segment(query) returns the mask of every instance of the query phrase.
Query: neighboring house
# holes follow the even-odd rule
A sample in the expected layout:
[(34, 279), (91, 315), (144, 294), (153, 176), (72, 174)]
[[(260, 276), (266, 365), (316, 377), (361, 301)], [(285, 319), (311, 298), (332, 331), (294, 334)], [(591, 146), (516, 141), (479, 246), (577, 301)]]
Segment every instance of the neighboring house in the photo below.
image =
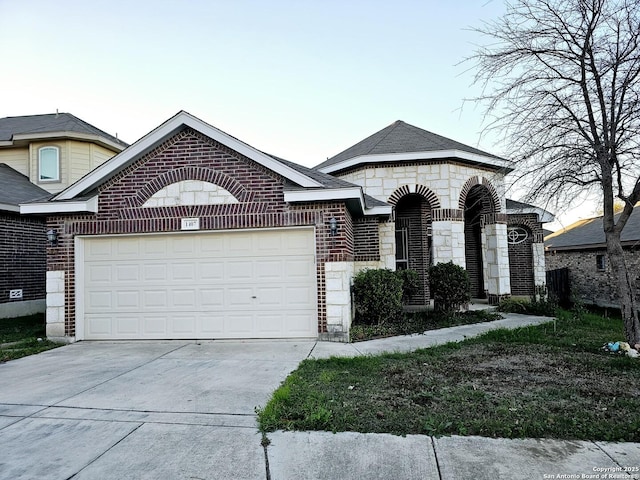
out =
[[(612, 273), (607, 255), (602, 216), (581, 220), (559, 231), (545, 237), (546, 267), (548, 271), (567, 268), (569, 273), (570, 292), (585, 303), (606, 307), (619, 307), (616, 281)], [(640, 214), (636, 211), (630, 217), (621, 235), (621, 239), (628, 271), (637, 288), (640, 287)]]
[(543, 261), (539, 210), (524, 204), (514, 210), (513, 223), (503, 193), (503, 176), (512, 169), (508, 161), (398, 121), (312, 170), (260, 151), (185, 112), (181, 112), (50, 200), (21, 206), (21, 213), (47, 215), (47, 228), (58, 235), (48, 254), (47, 289), (47, 336), (68, 341), (87, 339), (267, 338), (320, 338), (347, 341), (352, 315), (350, 287), (354, 273), (369, 267), (416, 268), (422, 277), (421, 305), (430, 301), (425, 271), (430, 263), (452, 261), (472, 271), (475, 293), (495, 302), (511, 293), (509, 232), (514, 230), (514, 246), (524, 242), (522, 230), (527, 232), (533, 260), (528, 266), (532, 294), (534, 285), (544, 283)]
[(20, 215), (20, 204), (50, 197), (48, 192), (30, 182), (27, 177), (4, 164), (0, 163), (0, 318), (12, 317), (45, 311), (46, 234), (45, 221), (43, 217), (26, 216)]
[(20, 215), (19, 204), (40, 199), (61, 191), (112, 156), (126, 148), (127, 144), (68, 113), (0, 118), (0, 225), (2, 229), (0, 236), (0, 318), (11, 317), (45, 310), (46, 234), (44, 217)]

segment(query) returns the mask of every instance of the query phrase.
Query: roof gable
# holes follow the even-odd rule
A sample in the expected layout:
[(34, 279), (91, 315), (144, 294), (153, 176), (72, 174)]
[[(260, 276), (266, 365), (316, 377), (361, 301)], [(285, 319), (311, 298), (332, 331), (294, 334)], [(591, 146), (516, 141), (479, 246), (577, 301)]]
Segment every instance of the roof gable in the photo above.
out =
[(378, 161), (395, 161), (454, 157), (479, 163), (484, 163), (503, 168), (510, 168), (510, 162), (502, 158), (398, 120), (392, 124), (368, 137), (315, 167), (315, 169), (328, 173), (362, 163), (368, 163)]
[(118, 151), (124, 150), (128, 144), (69, 113), (58, 113), (37, 115), (0, 118), (0, 144), (13, 145), (16, 141), (25, 140), (35, 140), (43, 138), (65, 137), (74, 136), (90, 140), (94, 139)]
[(188, 127), (212, 139), (249, 158), (259, 164), (279, 174), (288, 180), (303, 187), (323, 187), (321, 183), (273, 157), (262, 152), (191, 115), (185, 111), (181, 111), (123, 151), (98, 167), (74, 184), (55, 196), (52, 200), (70, 200), (87, 193), (101, 185), (145, 154), (182, 129)]

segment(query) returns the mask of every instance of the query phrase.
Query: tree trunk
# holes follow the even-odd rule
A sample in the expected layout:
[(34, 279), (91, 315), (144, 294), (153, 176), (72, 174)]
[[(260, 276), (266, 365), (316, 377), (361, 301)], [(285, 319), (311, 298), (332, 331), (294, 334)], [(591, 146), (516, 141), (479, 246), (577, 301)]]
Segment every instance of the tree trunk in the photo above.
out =
[(620, 238), (619, 232), (606, 232), (606, 240), (608, 257), (611, 264), (612, 274), (617, 283), (621, 314), (624, 321), (625, 333), (626, 340), (633, 347), (636, 343), (640, 343), (640, 325), (635, 287), (635, 279), (630, 276), (628, 271)]

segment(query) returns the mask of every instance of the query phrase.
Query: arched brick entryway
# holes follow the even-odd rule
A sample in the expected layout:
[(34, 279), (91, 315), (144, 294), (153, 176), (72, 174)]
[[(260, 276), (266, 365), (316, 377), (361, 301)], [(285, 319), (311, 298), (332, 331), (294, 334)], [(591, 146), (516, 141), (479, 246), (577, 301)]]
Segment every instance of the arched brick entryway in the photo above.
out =
[(396, 269), (411, 269), (416, 271), (420, 279), (420, 290), (407, 302), (412, 305), (423, 305), (428, 304), (430, 297), (428, 278), (428, 269), (431, 263), (432, 255), (431, 249), (432, 229), (431, 209), (440, 207), (439, 199), (427, 188), (418, 184), (414, 187), (403, 186), (392, 195), (389, 200), (395, 207), (396, 243)]
[(474, 177), (468, 180), (462, 188), (459, 205), (464, 212), (465, 261), (471, 284), (471, 295), (476, 298), (486, 298), (486, 288), (484, 278), (484, 270), (483, 241), (482, 230), (484, 226), (484, 218), (499, 211), (499, 198), (493, 186), (484, 178)]

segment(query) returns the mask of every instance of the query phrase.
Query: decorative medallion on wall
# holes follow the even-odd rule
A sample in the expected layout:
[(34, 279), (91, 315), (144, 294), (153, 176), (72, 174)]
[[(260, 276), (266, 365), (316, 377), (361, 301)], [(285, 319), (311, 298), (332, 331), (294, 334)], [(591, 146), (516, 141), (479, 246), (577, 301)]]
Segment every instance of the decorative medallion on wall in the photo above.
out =
[(523, 242), (527, 240), (529, 236), (528, 232), (524, 227), (508, 227), (507, 232), (507, 238), (509, 244), (518, 244)]

